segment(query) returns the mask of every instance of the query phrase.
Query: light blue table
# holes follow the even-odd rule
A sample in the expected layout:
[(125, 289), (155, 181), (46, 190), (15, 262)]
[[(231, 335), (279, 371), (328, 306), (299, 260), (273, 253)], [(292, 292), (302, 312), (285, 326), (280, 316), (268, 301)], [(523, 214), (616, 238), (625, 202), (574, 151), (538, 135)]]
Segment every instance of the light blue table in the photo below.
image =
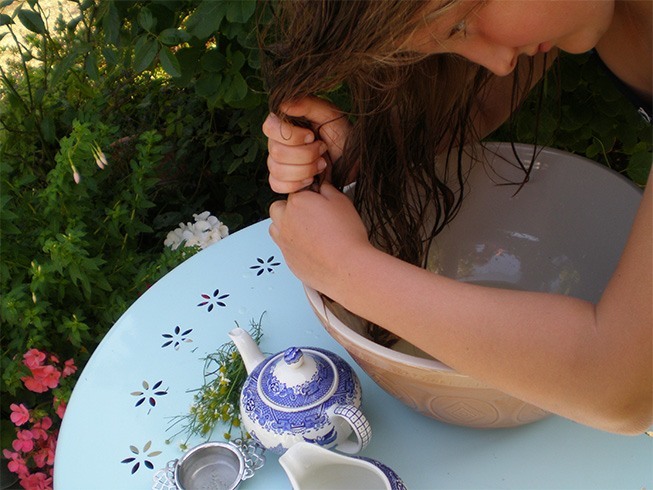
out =
[[(262, 350), (272, 354), (292, 345), (319, 346), (337, 353), (353, 364), (363, 384), (363, 408), (373, 429), (372, 442), (361, 454), (387, 463), (402, 477), (409, 489), (465, 488), (620, 489), (653, 489), (653, 438), (644, 435), (632, 437), (604, 433), (555, 417), (521, 428), (484, 431), (446, 425), (413, 412), (378, 388), (353, 362), (342, 347), (329, 337), (308, 305), (301, 283), (287, 270), (282, 255), (268, 236), (268, 220), (233, 234), (184, 262), (147, 291), (119, 320), (102, 341), (82, 373), (71, 398), (59, 437), (54, 474), (55, 490), (150, 489), (154, 472), (182, 454), (178, 446), (179, 438), (168, 445), (170, 418), (187, 413), (193, 396), (188, 391), (202, 384), (203, 358), (228, 340), (227, 333), (236, 323), (247, 328), (251, 320), (264, 314)], [(268, 452), (266, 465), (239, 488), (243, 490), (291, 488), (276, 456)], [(204, 304), (203, 294), (209, 295), (213, 309)], [(204, 441), (192, 438), (191, 445)]]

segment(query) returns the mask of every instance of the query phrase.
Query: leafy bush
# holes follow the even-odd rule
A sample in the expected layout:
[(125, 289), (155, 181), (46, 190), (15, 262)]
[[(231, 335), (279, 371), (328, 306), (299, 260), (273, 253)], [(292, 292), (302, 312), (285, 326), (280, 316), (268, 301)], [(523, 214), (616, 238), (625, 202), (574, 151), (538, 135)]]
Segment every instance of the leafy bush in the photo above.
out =
[[(532, 93), (517, 114), (512, 124), (506, 124), (491, 136), (493, 140), (509, 141), (511, 137), (516, 141), (550, 146), (578, 154), (607, 165), (641, 185), (646, 184), (652, 161), (652, 139), (651, 125), (643, 119), (634, 107), (616, 87), (594, 57), (589, 54), (571, 56), (562, 54), (557, 70), (550, 71), (543, 84), (543, 98), (538, 112), (539, 94), (537, 90)], [(535, 124), (539, 113), (539, 122)]]
[(254, 1), (118, 2), (69, 1), (63, 5), (74, 13), (67, 18), (50, 19), (37, 0), (14, 2), (1, 2), (0, 36), (13, 40), (14, 50), (3, 52), (0, 73), (0, 186), (2, 260), (0, 264), (1, 316), (3, 448), (10, 447), (14, 428), (8, 424), (10, 404), (25, 404), (30, 410), (46, 402), (43, 395), (26, 389), (23, 355), (34, 348), (83, 366), (102, 337), (129, 305), (158, 278), (194, 252), (190, 248), (171, 250), (162, 246), (168, 232), (195, 213), (210, 209), (233, 230), (264, 218), (272, 195), (268, 187), (260, 127), (266, 112), (259, 77), (254, 36)]

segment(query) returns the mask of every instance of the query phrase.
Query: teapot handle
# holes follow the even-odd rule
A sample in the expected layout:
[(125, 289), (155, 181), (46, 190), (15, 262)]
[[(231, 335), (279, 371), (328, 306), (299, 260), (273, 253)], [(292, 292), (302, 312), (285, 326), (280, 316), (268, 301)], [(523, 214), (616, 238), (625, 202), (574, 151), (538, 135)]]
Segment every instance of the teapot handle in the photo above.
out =
[(341, 451), (349, 454), (353, 454), (357, 453), (367, 446), (371, 438), (371, 426), (359, 408), (352, 405), (337, 405), (334, 409), (331, 418), (341, 418), (350, 425), (357, 440), (348, 439), (337, 444), (336, 448)]

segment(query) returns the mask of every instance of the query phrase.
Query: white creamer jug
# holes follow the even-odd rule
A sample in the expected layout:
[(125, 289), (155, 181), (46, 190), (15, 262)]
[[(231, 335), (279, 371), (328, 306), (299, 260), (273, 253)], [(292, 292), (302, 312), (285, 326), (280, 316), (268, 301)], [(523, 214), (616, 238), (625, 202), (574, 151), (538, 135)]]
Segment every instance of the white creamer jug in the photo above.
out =
[(404, 483), (394, 471), (385, 465), (373, 459), (343, 455), (313, 444), (300, 442), (293, 445), (279, 458), (279, 462), (286, 473), (294, 490), (340, 490), (345, 488), (351, 490), (406, 490)]

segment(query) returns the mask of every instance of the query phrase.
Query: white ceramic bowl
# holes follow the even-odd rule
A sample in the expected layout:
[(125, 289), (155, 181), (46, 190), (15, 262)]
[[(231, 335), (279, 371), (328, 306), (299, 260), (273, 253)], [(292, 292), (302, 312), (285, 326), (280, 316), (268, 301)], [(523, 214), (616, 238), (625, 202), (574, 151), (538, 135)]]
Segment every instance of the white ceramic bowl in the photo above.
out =
[[(515, 195), (517, 187), (496, 185), (506, 180), (521, 181), (523, 177), (511, 146), (505, 143), (485, 144), (482, 154), (487, 165), (476, 164), (472, 169), (467, 184), (469, 190), (458, 215), (436, 238), (430, 251), (429, 268), (442, 275), (462, 281), (525, 290), (561, 293), (591, 301), (598, 300), (620, 257), (641, 198), (641, 190), (625, 178), (602, 165), (571, 154), (548, 148), (540, 149), (536, 156), (529, 182)], [(376, 344), (366, 336), (363, 321), (337, 304), (326, 304), (316, 291), (306, 288), (310, 304), (330, 335), (345, 348), (366, 373), (386, 391), (422, 414), (452, 424), (481, 428), (510, 427), (533, 422), (547, 416), (546, 412), (457, 372), (402, 341), (391, 349)], [(531, 162), (533, 146), (519, 144), (514, 147), (522, 162)]]

